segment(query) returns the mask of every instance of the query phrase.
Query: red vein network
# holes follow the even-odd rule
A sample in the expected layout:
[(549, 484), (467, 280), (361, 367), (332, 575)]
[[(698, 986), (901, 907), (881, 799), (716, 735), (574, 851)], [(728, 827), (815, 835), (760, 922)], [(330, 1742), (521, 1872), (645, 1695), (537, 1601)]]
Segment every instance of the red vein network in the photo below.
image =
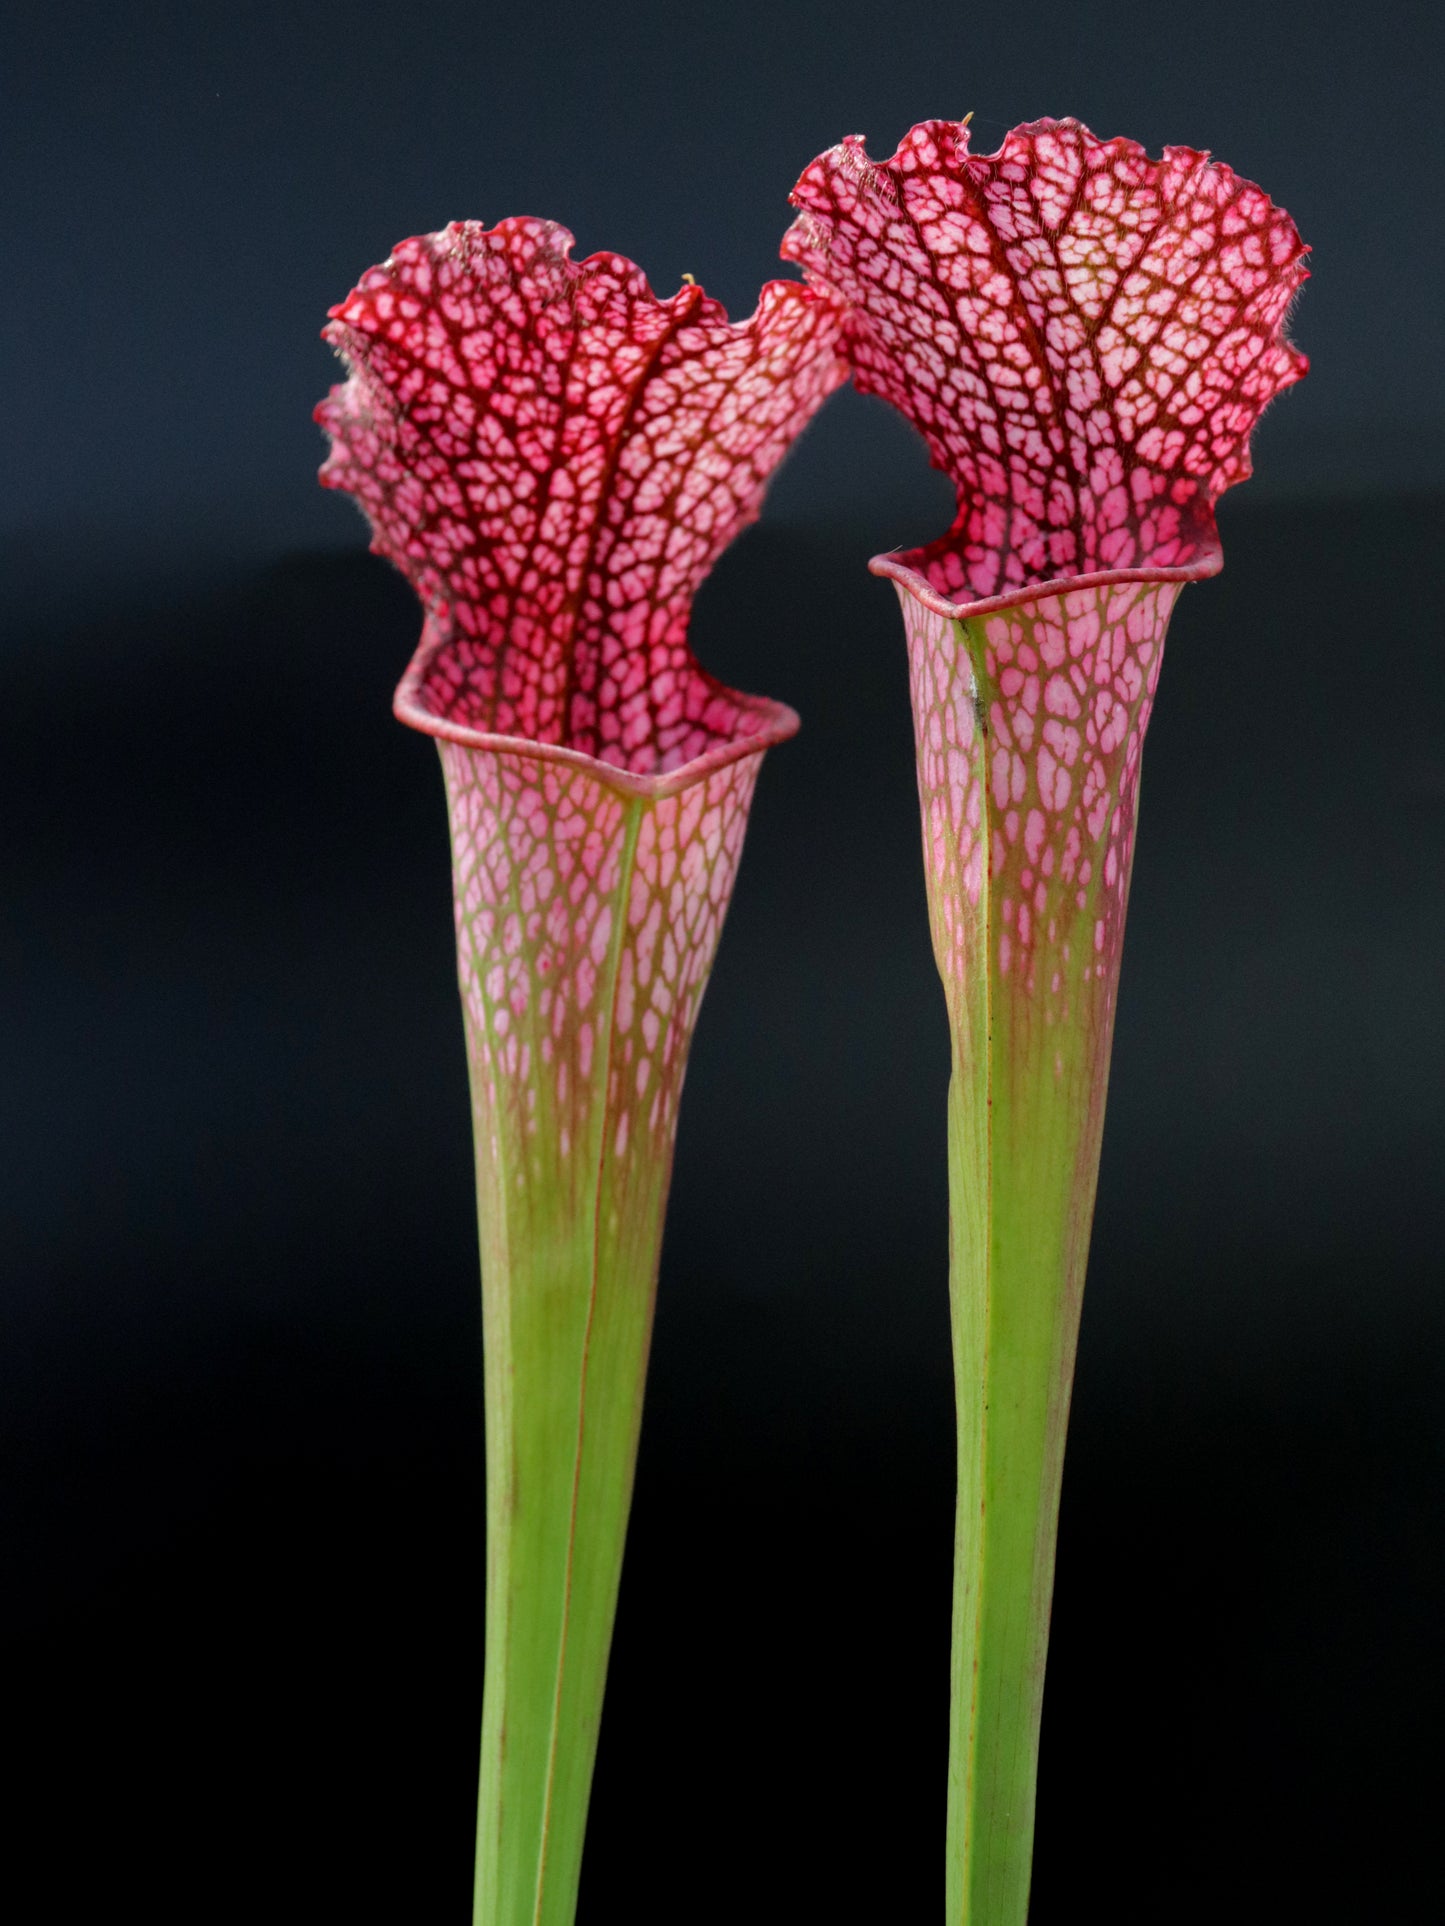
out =
[(428, 607), (428, 638), (415, 691), (426, 710), (466, 729), (566, 747), (643, 776), (659, 775), (760, 726), (756, 708), (700, 669), (686, 640), (692, 597), (720, 551), (756, 514), (768, 478), (797, 434), (849, 371), (840, 351), (841, 315), (831, 295), (793, 282), (769, 282), (751, 318), (732, 325), (720, 304), (691, 284), (661, 302), (634, 263), (607, 252), (571, 262), (572, 235), (549, 221), (518, 216), (489, 229), (471, 222), (405, 241), (337, 307), (325, 332), (351, 371), (316, 412), (334, 445), (321, 479), (356, 496), (373, 525), (373, 547), (403, 569)]
[(1128, 139), (1099, 140), (1075, 120), (1041, 121), (1013, 130), (994, 156), (971, 156), (966, 124), (927, 121), (910, 131), (889, 163), (876, 165), (852, 136), (811, 163), (792, 195), (801, 212), (782, 248), (815, 286), (835, 291), (850, 307), (847, 342), (858, 386), (896, 405), (919, 430), (959, 493), (959, 515), (946, 535), (908, 559), (940, 594), (956, 600), (985, 600), (1046, 579), (1139, 568), (1188, 567), (1217, 551), (1211, 509), (1221, 491), (1250, 474), (1248, 437), (1264, 406), (1308, 367), (1282, 333), (1286, 313), (1306, 271), (1295, 224), (1256, 187), (1192, 148), (1168, 148), (1157, 162)]

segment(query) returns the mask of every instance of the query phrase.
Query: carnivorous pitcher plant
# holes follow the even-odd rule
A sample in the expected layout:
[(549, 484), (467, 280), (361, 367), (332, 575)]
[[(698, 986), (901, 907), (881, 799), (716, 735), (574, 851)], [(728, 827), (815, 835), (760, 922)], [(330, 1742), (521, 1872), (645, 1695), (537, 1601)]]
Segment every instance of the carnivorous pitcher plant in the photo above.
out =
[(565, 1926), (572, 1920), (630, 1496), (677, 1109), (692, 1030), (730, 894), (761, 756), (798, 726), (787, 707), (727, 689), (700, 668), (687, 646), (691, 599), (719, 552), (754, 515), (772, 468), (845, 374), (834, 298), (791, 281), (768, 284), (751, 319), (736, 324), (695, 284), (659, 301), (633, 263), (605, 252), (573, 264), (570, 233), (546, 221), (515, 217), (489, 229), (471, 222), (404, 242), (335, 309), (326, 334), (351, 371), (317, 412), (334, 445), (322, 480), (355, 495), (372, 523), (374, 547), (410, 577), (426, 609), (422, 642), (396, 694), (397, 716), (438, 740), (450, 813), (458, 960), (472, 1094), (482, 1267), (487, 1480), (486, 1654), (474, 1920), (478, 1926)]
[(903, 411), (958, 490), (954, 525), (928, 546), (870, 564), (897, 586), (908, 641), (930, 926), (951, 1020), (953, 1072), (949, 1110), (953, 1336), (958, 1433), (947, 1903), (949, 1926), (1024, 1926), (1028, 1908), (1038, 1742), (1064, 1444), (1096, 1181), (1135, 827), (1140, 758), (1170, 613), (1184, 584), (1214, 574), (1223, 563), (1212, 510), (1220, 492), (1250, 474), (1249, 433), (1267, 402), (1306, 371), (1282, 326), (1305, 271), (1296, 228), (1257, 188), (1187, 147), (1152, 160), (1131, 140), (1101, 140), (1067, 119), (1018, 127), (992, 156), (971, 155), (967, 123), (923, 122), (879, 165), (853, 137), (818, 158), (801, 177), (784, 254), (849, 307), (846, 346), (857, 383)]

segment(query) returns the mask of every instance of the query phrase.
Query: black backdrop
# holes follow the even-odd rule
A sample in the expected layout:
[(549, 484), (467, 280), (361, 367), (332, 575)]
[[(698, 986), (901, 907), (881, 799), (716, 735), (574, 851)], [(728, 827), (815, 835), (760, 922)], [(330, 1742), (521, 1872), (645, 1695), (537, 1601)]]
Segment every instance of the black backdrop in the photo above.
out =
[[(1417, 238), (1442, 184), (1425, 107), (1432, 46), (1426, 9), (1221, 8), (1183, 24), (1129, 5), (986, 20), (830, 10), (609, 17), (430, 8), (421, 26), (373, 9), (37, 13), (21, 32), (18, 355), (5, 535), (12, 585), (0, 676), (0, 778), (5, 836), (0, 1337), (10, 1916), (70, 1920), (123, 1901), (154, 1919), (464, 1919), (481, 1665), (480, 1370), (467, 1110), (436, 756), (388, 715), (418, 615), (343, 503), (313, 491), (320, 314), (396, 237), (462, 213), (546, 212), (643, 260), (665, 292), (687, 267), (744, 313), (785, 223), (785, 189), (814, 150), (860, 126), (883, 156), (912, 118), (975, 107), (985, 148), (1016, 118), (1074, 110), (1104, 131), (1208, 143), (1288, 204), (1318, 250), (1297, 329), (1317, 368), (1264, 425), (1259, 479), (1224, 505), (1225, 576), (1182, 597), (1151, 731), (1111, 1103), (1071, 1438), (1045, 1727), (1034, 1920), (1061, 1921), (1085, 1904), (1121, 1921), (1435, 1918), (1442, 1671), (1442, 848), (1439, 257)], [(882, 411), (842, 395), (783, 472), (767, 518), (727, 555), (697, 604), (696, 650), (724, 678), (795, 702), (805, 733), (769, 759), (685, 1097), (637, 1496), (584, 1881), (584, 1922), (927, 1917), (940, 1896), (951, 1499), (943, 1114), (947, 1032), (926, 939), (900, 620), (867, 554), (940, 527), (947, 496)]]

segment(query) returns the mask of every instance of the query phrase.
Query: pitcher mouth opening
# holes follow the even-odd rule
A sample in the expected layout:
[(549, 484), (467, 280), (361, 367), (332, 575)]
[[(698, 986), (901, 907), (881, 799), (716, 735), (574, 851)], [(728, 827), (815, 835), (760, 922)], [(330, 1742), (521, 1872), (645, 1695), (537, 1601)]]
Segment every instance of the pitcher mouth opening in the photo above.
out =
[(871, 574), (891, 579), (931, 611), (951, 619), (974, 617), (1078, 591), (1128, 583), (1202, 580), (1221, 572), (1224, 557), (1211, 505), (1202, 488), (1152, 514), (1133, 518), (1118, 531), (1119, 565), (1107, 564), (1108, 537), (1095, 546), (1103, 565), (1077, 570), (1049, 567), (1045, 559), (1026, 558), (1001, 540), (993, 549), (969, 545), (959, 525), (931, 543), (914, 549), (877, 555), (868, 562)]
[(419, 646), (397, 688), (392, 708), (397, 719), (414, 730), (465, 748), (538, 761), (549, 761), (587, 770), (595, 780), (626, 795), (658, 799), (681, 792), (721, 767), (759, 753), (797, 734), (801, 719), (787, 704), (730, 689), (699, 668), (680, 699), (683, 709), (660, 730), (641, 728), (641, 714), (630, 740), (624, 736), (599, 743), (591, 729), (587, 747), (561, 732), (552, 740), (491, 726), (496, 705), (472, 673), (474, 644), (429, 617)]
[(968, 619), (1051, 598), (1118, 584), (1173, 581), (1186, 582), (1207, 579), (1219, 573), (1223, 566), (1223, 552), (1217, 541), (1210, 550), (1188, 564), (1141, 566), (1060, 576), (1041, 575), (1001, 594), (964, 600), (951, 599), (937, 589), (918, 565), (927, 551), (919, 550), (881, 554), (870, 559), (868, 566), (872, 575), (891, 579), (931, 611), (950, 619)]

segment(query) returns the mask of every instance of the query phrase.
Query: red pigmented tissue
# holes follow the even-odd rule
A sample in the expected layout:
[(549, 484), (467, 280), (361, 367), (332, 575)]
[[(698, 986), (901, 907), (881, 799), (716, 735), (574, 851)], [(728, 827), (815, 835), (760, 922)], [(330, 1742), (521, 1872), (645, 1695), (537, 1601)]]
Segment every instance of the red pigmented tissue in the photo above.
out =
[(613, 253), (571, 261), (572, 235), (554, 223), (520, 216), (489, 229), (471, 221), (404, 242), (337, 307), (325, 332), (350, 371), (316, 412), (334, 445), (321, 479), (356, 496), (373, 526), (373, 547), (403, 569), (428, 608), (424, 642), (399, 698), (408, 720), (454, 740), (517, 739), (583, 754), (645, 779), (659, 777), (709, 753), (764, 740), (787, 710), (724, 688), (692, 658), (687, 635), (692, 597), (723, 547), (754, 518), (770, 473), (828, 394), (846, 378), (840, 306), (829, 292), (790, 282), (768, 283), (751, 318), (733, 325), (719, 303), (691, 284), (659, 301), (636, 265)]
[(1220, 492), (1250, 474), (1249, 434), (1266, 404), (1308, 367), (1282, 333), (1287, 310), (1306, 273), (1295, 224), (1257, 188), (1192, 148), (1168, 148), (1158, 161), (1129, 139), (1099, 140), (1075, 120), (1041, 121), (1013, 130), (995, 155), (971, 156), (966, 125), (933, 121), (914, 127), (887, 164), (875, 164), (852, 136), (809, 166), (792, 196), (801, 211), (782, 252), (850, 306), (847, 343), (858, 387), (886, 398), (918, 428), (959, 493), (958, 517), (945, 536), (893, 565), (911, 565), (938, 596), (969, 605), (1062, 578), (1126, 572), (1208, 574), (1219, 565), (1212, 507)]

